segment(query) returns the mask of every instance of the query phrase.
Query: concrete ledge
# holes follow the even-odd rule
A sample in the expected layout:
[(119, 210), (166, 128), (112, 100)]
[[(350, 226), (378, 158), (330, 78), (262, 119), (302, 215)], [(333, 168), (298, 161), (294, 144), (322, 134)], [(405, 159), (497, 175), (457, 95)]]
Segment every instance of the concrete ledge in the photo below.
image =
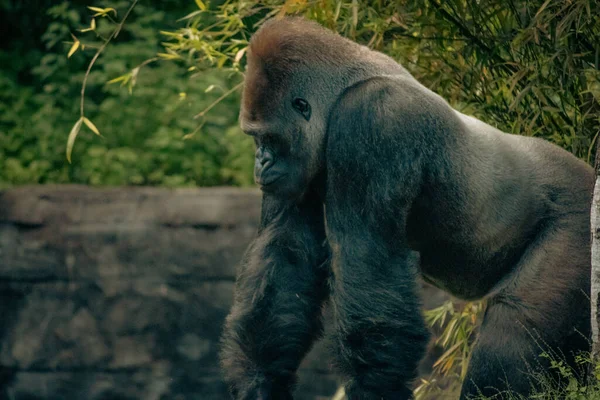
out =
[[(260, 213), (260, 191), (231, 188), (170, 189), (134, 187), (102, 189), (71, 185), (58, 186), (30, 186), (0, 191), (0, 399), (119, 400), (189, 399), (218, 400), (229, 398), (217, 367), (217, 348), (222, 324), (231, 304), (236, 265), (256, 231)], [(337, 384), (331, 373), (325, 345), (318, 342), (301, 367), (296, 400), (326, 399), (335, 392)], [(425, 306), (438, 306), (448, 296), (430, 287), (426, 287)]]

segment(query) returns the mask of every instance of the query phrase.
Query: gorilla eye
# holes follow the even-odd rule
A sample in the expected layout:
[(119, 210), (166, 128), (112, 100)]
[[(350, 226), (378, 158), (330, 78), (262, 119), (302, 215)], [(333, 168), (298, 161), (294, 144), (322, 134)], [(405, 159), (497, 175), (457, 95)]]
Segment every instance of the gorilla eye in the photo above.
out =
[(295, 98), (292, 102), (292, 106), (308, 121), (310, 120), (311, 114), (311, 109), (310, 105), (305, 99), (299, 98)]

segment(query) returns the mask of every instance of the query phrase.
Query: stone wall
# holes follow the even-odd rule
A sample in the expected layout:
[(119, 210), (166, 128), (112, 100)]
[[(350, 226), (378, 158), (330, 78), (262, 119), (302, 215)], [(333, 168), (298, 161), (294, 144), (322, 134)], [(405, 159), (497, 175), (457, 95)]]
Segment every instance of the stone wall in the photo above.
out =
[[(211, 189), (186, 189), (130, 188), (96, 189), (80, 186), (36, 186), (18, 188), (0, 192), (0, 399), (20, 400), (49, 399), (87, 399), (91, 400), (226, 399), (226, 389), (220, 378), (217, 363), (217, 346), (222, 322), (231, 304), (235, 266), (255, 232), (259, 215), (260, 195), (257, 191), (225, 188)], [(336, 383), (329, 371), (327, 357), (322, 344), (318, 344), (301, 367), (297, 399), (325, 399), (335, 391)]]

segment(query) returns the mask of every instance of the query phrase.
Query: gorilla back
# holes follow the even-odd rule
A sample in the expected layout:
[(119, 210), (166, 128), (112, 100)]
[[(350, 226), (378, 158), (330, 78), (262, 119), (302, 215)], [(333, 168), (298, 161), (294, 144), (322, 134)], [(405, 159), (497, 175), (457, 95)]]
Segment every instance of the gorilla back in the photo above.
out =
[(369, 50), (302, 19), (270, 21), (254, 35), (250, 45), (244, 97), (240, 118), (243, 130), (255, 138), (257, 149), (255, 176), (264, 193), (261, 227), (243, 260), (236, 285), (236, 298), (223, 335), (222, 364), (235, 399), (290, 398), (298, 364), (321, 332), (320, 309), (327, 298), (334, 307), (334, 359), (350, 399), (409, 399), (418, 361), (422, 357), (428, 336), (420, 311), (417, 275), (463, 299), (487, 298), (487, 308), (462, 391), (461, 398), (507, 390), (527, 395), (532, 388), (531, 371), (548, 367), (538, 354), (554, 350), (571, 362), (575, 352), (588, 349), (590, 252), (589, 245), (589, 214), (593, 181), (592, 169), (567, 152), (543, 140), (506, 134), (476, 119), (453, 110), (443, 99), (416, 81), (404, 68), (383, 54)]

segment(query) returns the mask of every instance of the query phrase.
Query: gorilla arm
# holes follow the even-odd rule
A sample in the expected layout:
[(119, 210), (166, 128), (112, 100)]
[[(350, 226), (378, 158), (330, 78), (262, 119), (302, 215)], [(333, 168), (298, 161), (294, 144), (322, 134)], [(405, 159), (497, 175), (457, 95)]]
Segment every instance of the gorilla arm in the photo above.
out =
[(258, 234), (247, 250), (241, 264), (236, 283), (234, 304), (226, 322), (222, 339), (221, 362), (234, 399), (291, 399), (291, 390), (295, 382), (295, 374), (303, 356), (307, 353), (316, 337), (321, 334), (321, 306), (327, 295), (327, 284), (328, 270), (325, 264), (328, 254), (325, 239), (322, 201), (313, 193), (306, 194), (300, 203), (284, 201), (266, 193), (263, 196), (261, 221)]
[(410, 249), (407, 236), (407, 218), (412, 204), (419, 194), (424, 175), (423, 164), (430, 151), (428, 126), (429, 102), (415, 93), (414, 84), (402, 79), (380, 77), (361, 82), (345, 91), (332, 113), (329, 123), (326, 153), (328, 178), (326, 199), (327, 233), (331, 246), (334, 281), (332, 297), (335, 325), (334, 339), (337, 349), (337, 365), (346, 382), (346, 392), (350, 400), (393, 399), (404, 400), (412, 397), (411, 382), (416, 376), (417, 365), (424, 353), (428, 333), (421, 314), (417, 283), (418, 255)]

